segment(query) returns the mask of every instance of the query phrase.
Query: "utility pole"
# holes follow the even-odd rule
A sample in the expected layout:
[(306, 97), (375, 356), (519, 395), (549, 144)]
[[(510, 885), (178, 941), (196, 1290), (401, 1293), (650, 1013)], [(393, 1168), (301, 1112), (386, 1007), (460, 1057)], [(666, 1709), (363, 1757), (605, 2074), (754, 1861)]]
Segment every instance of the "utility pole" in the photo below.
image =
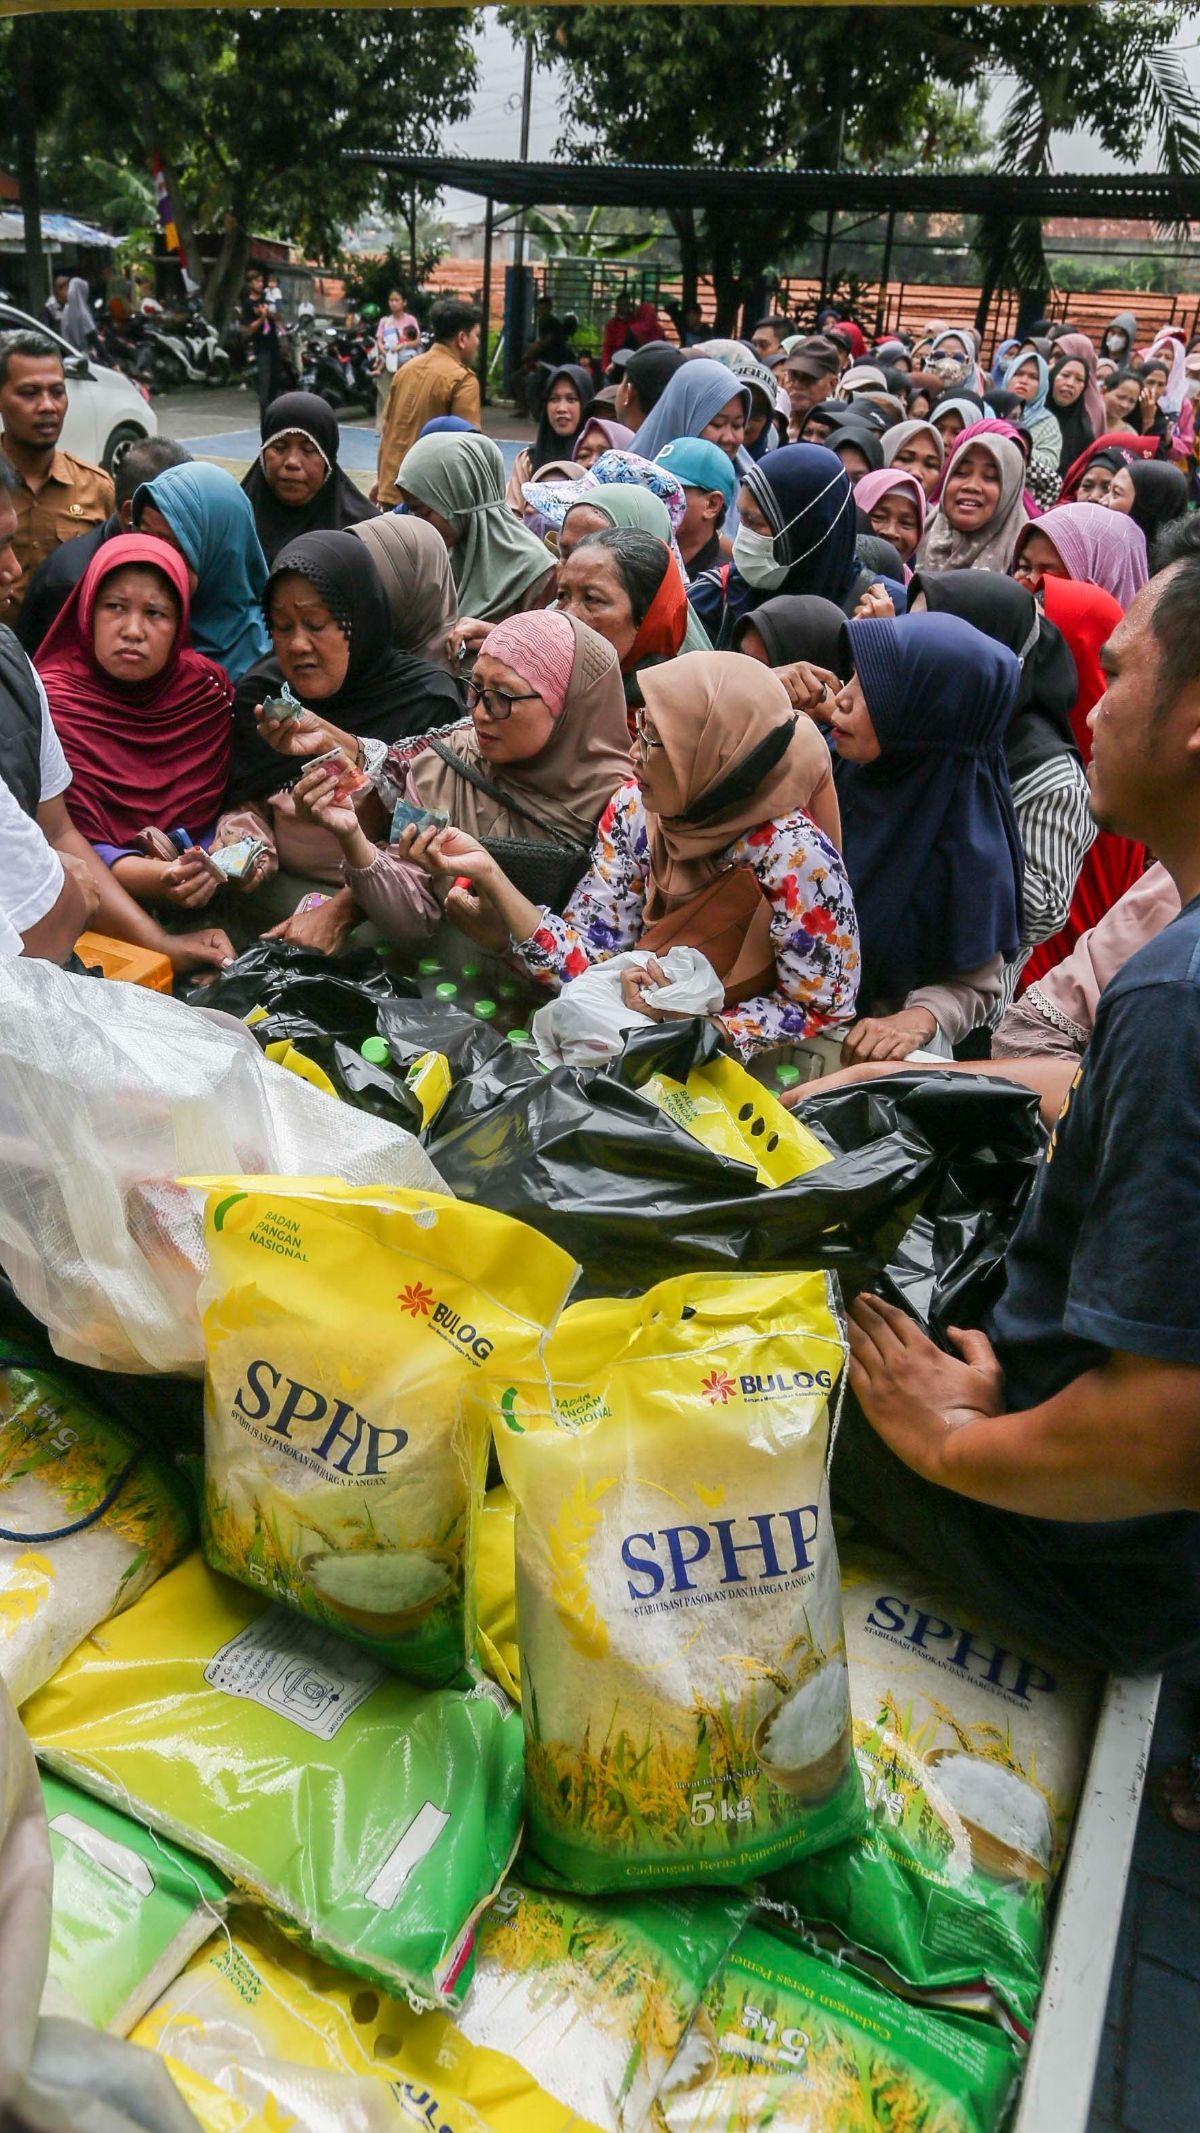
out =
[(12, 24), (13, 74), (16, 97), (16, 167), (22, 207), (27, 285), (26, 300), (29, 311), (39, 318), (48, 293), (41, 227), (40, 179), (38, 165), (38, 132), (37, 61), (34, 47), (35, 25), (29, 16), (18, 16)]
[[(533, 59), (533, 39), (530, 34), (525, 41), (519, 158), (522, 163), (528, 163), (532, 89)], [(525, 226), (525, 209), (523, 204), (516, 220), (514, 235), (514, 265), (519, 271), (524, 264)]]
[[(525, 330), (527, 311), (525, 292), (525, 208), (523, 203), (515, 220), (512, 276), (508, 282), (510, 300), (506, 304), (506, 373), (508, 390), (514, 392), (525, 347)], [(520, 133), (520, 162), (528, 162), (532, 89), (534, 44), (532, 35), (527, 35), (525, 41)]]

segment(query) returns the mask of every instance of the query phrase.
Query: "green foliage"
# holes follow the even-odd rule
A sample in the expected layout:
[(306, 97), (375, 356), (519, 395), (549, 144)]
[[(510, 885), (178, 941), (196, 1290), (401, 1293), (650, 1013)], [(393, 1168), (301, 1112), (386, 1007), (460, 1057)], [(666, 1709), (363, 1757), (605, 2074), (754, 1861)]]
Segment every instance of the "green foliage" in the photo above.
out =
[(393, 245), (378, 259), (346, 255), (342, 260), (347, 302), (360, 311), (363, 303), (374, 303), (385, 313), (389, 291), (398, 287), (405, 296), (408, 307), (422, 324), (426, 324), (434, 295), (419, 285), (438, 263), (444, 252), (444, 244), (433, 243), (418, 251), (416, 284), (412, 280), (410, 256)]

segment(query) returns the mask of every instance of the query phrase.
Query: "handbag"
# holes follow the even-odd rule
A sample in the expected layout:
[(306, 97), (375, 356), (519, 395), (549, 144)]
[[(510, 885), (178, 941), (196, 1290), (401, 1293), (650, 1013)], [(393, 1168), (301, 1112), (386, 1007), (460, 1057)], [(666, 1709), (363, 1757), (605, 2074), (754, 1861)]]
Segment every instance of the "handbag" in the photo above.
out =
[(753, 871), (744, 865), (725, 870), (643, 930), (637, 948), (660, 955), (676, 944), (695, 948), (705, 955), (725, 987), (724, 1005), (727, 1009), (776, 989), (777, 971), (771, 936), (771, 907)]
[(484, 775), (440, 739), (430, 740), (432, 750), (470, 784), (504, 807), (506, 811), (532, 823), (546, 834), (539, 840), (504, 837), (481, 837), (480, 844), (497, 862), (514, 888), (530, 902), (560, 913), (591, 861), (591, 847), (572, 839), (526, 804), (492, 784)]

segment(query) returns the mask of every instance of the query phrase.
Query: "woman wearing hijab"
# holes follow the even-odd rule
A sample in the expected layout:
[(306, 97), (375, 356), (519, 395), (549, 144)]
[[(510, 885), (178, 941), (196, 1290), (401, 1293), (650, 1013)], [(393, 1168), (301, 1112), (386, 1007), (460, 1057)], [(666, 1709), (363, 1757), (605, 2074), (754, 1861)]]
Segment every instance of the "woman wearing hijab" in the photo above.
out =
[(1097, 378), (1097, 354), (1091, 339), (1081, 331), (1060, 335), (1055, 344), (1057, 359), (1075, 359), (1083, 365), (1086, 375), (1082, 404), (1085, 417), (1090, 426), (1093, 438), (1099, 436), (1105, 429), (1104, 401)]
[(851, 612), (873, 575), (862, 568), (857, 555), (854, 492), (845, 469), (831, 449), (813, 445), (791, 445), (774, 452), (745, 476), (739, 498), (740, 522), (731, 564), (700, 575), (689, 588), (689, 596), (711, 638), (728, 642), (734, 622), (775, 592), (818, 593)]
[[(615, 647), (629, 703), (639, 702), (638, 678), (646, 667), (676, 657), (686, 646), (689, 622), (693, 622), (686, 585), (664, 540), (637, 527), (615, 525), (586, 533), (568, 546), (559, 569), (558, 608), (594, 629)], [(571, 518), (582, 515), (578, 506)]]
[(942, 439), (947, 456), (964, 429), (981, 419), (986, 413), (982, 395), (961, 391), (941, 396), (933, 403), (929, 419)]
[(628, 451), (633, 444), (635, 433), (620, 422), (592, 414), (586, 418), (575, 444), (574, 455), (576, 462), (584, 472), (590, 469), (599, 458), (610, 451)]
[(865, 518), (871, 533), (891, 543), (895, 549), (906, 572), (924, 533), (927, 507), (924, 487), (915, 471), (896, 466), (869, 473), (855, 486), (855, 509)]
[(1116, 315), (1110, 322), (1104, 338), (1104, 355), (1122, 367), (1127, 366), (1132, 356), (1138, 333), (1137, 317), (1131, 312), (1125, 311)]
[[(1084, 764), (1089, 763), (1093, 745), (1087, 717), (1107, 687), (1099, 652), (1120, 621), (1122, 609), (1116, 598), (1095, 584), (1048, 576), (1042, 583), (1039, 598), (1045, 616), (1061, 634), (1073, 657), (1077, 678), (1077, 693), (1071, 713), (1071, 727)], [(1033, 951), (1022, 977), (1027, 988), (1060, 962), (1080, 938), (1141, 878), (1147, 862), (1144, 845), (1102, 829), (1087, 852), (1063, 927)]]
[[(1105, 503), (1112, 479), (1119, 467), (1138, 460), (1155, 458), (1158, 447), (1157, 439), (1139, 437), (1128, 431), (1107, 431), (1102, 433), (1068, 470), (1059, 498), (1060, 505), (1078, 501)], [(1090, 471), (1097, 463), (1104, 468), (1106, 479), (1086, 481)]]
[(144, 905), (199, 909), (220, 891), (220, 877), (195, 852), (184, 856), (167, 839), (182, 827), (194, 849), (232, 841), (219, 823), (230, 761), (232, 688), (222, 668), (190, 648), (188, 572), (178, 551), (146, 535), (121, 535), (102, 544), (39, 649), (37, 666), (72, 777), (64, 797), (72, 821), (131, 896)]
[(1045, 358), (1027, 341), (1009, 362), (1003, 378), (1004, 389), (1014, 392), (1023, 405), (1020, 427), (1029, 435), (1032, 446), (1028, 474), (1029, 485), (1038, 503), (1044, 508), (1055, 504), (1061, 488), (1060, 462), (1063, 455), (1063, 439), (1060, 424), (1048, 404), (1050, 376)]
[(262, 617), (262, 602), (268, 571), (255, 528), (251, 503), (228, 472), (206, 462), (194, 461), (167, 469), (135, 492), (132, 509), (134, 528), (178, 548), (195, 579), (191, 597), (190, 628), (195, 649), (222, 666), (235, 685), (250, 665), (267, 653), (268, 640)]
[(429, 934), (444, 914), (485, 945), (508, 945), (492, 928), (477, 896), (420, 863), (432, 839), (411, 827), (394, 843), (373, 844), (363, 825), (371, 819), (383, 836), (397, 803), (440, 812), (479, 849), (500, 855), (519, 884), (545, 894), (557, 875), (562, 891), (551, 900), (562, 904), (590, 855), (599, 820), (629, 771), (628, 732), (615, 652), (596, 633), (555, 609), (511, 617), (491, 632), (467, 689), (471, 717), (422, 752), (395, 749), (376, 773), (374, 802), (361, 811), (331, 798), (336, 784), (318, 769), (307, 773), (296, 795), (301, 809), (339, 841), (348, 895), (391, 941), (412, 942)]
[(1125, 610), (1149, 577), (1146, 541), (1140, 527), (1129, 516), (1094, 504), (1076, 503), (1055, 508), (1021, 533), (1014, 553), (1012, 573), (1036, 591), (1045, 579), (1056, 577), (1091, 583), (1110, 593)]
[(1065, 923), (1085, 858), (1095, 837), (1088, 785), (1070, 720), (1078, 688), (1074, 659), (1062, 635), (1042, 613), (1032, 594), (1010, 578), (955, 572), (914, 577), (909, 589), (909, 611), (955, 614), (1012, 652), (1021, 663), (1021, 685), (1003, 744), (1025, 859), (1021, 952), (1004, 967), (1000, 1000), (988, 1016), (993, 1025), (1011, 999), (1030, 952)]
[(938, 486), (945, 463), (946, 450), (940, 431), (929, 421), (911, 420), (894, 426), (881, 440), (884, 467), (891, 469), (901, 469), (915, 473), (928, 499)]
[(973, 570), (1008, 572), (1016, 542), (1028, 519), (1024, 504), (1025, 458), (1012, 438), (990, 435), (961, 441), (950, 457), (938, 505), (928, 523), (917, 555), (920, 571)]
[(522, 485), (534, 479), (551, 460), (574, 458), (574, 446), (583, 426), (585, 409), (593, 397), (594, 385), (591, 374), (578, 364), (563, 363), (551, 370), (547, 379), (534, 443), (517, 454), (506, 485), (506, 503), (520, 517), (523, 513)]
[(853, 486), (857, 487), (865, 476), (883, 469), (884, 463), (880, 436), (873, 430), (853, 420), (842, 425), (830, 434), (828, 448), (841, 459)]
[(67, 300), (64, 305), (59, 329), (63, 337), (81, 354), (88, 355), (94, 348), (98, 339), (95, 320), (91, 308), (88, 284), (84, 278), (77, 276), (69, 280)]
[(262, 421), (262, 443), (258, 457), (241, 483), (253, 509), (256, 530), (268, 567), (288, 541), (310, 531), (342, 529), (376, 517), (377, 509), (355, 486), (338, 463), (339, 425), (330, 407), (315, 394), (298, 392), (282, 395), (268, 406)]
[(751, 412), (750, 388), (739, 384), (724, 364), (700, 356), (687, 359), (671, 378), (657, 405), (636, 432), (638, 454), (651, 460), (675, 438), (704, 436), (736, 459)]
[[(347, 531), (304, 535), (278, 555), (264, 596), (274, 652), (241, 677), (235, 696), (232, 764), (227, 798), (230, 805), (258, 807), (261, 834), (270, 839), (286, 872), (272, 886), (274, 908), (290, 911), (306, 888), (340, 882), (340, 857), (331, 839), (297, 816), (291, 789), (309, 757), (337, 746), (357, 769), (369, 774), (397, 738), (449, 725), (461, 717), (462, 693), (447, 673), (394, 647), (390, 612), (378, 571), (362, 539)], [(304, 708), (301, 716), (280, 720), (262, 709), (286, 683)]]
[[(627, 775), (601, 819), (591, 865), (560, 918), (519, 894), (491, 854), (452, 830), (429, 840), (426, 862), (434, 874), (468, 876), (512, 937), (517, 957), (535, 980), (554, 990), (614, 954), (641, 948), (655, 957), (681, 944), (704, 952), (726, 989), (719, 1024), (743, 1058), (777, 1044), (795, 1044), (851, 1017), (857, 988), (858, 944), (853, 905), (839, 855), (806, 811), (813, 793), (828, 771), (828, 751), (811, 722), (795, 713), (783, 689), (757, 663), (734, 654), (688, 654), (644, 673), (632, 778)], [(627, 1001), (653, 1012), (654, 964), (625, 988)]]
[(665, 342), (653, 342), (637, 349), (623, 366), (615, 404), (618, 421), (636, 433), (645, 423), (657, 405), (675, 373), (688, 359), (683, 349)]
[(479, 627), (465, 633), (469, 642), (480, 642), (484, 625), (496, 623), (513, 613), (546, 606), (554, 594), (555, 568), (543, 544), (513, 516), (504, 499), (504, 463), (498, 445), (479, 433), (418, 441), (405, 456), (397, 473), (397, 485), (407, 510), (433, 524), (448, 548), (461, 619), (472, 619)]
[(1000, 995), (1002, 966), (1016, 955), (1021, 933), (1024, 858), (1004, 754), (1004, 741), (1021, 683), (1016, 656), (954, 615), (918, 615), (849, 622), (846, 651), (854, 679), (835, 697), (830, 714), (845, 855), (862, 932), (863, 972), (859, 1004), (866, 1017), (847, 1035), (843, 1062), (903, 1057), (917, 1048), (946, 1052), (984, 1020)]
[(939, 378), (945, 391), (981, 390), (983, 381), (978, 366), (975, 340), (965, 328), (951, 328), (935, 335), (925, 357), (924, 367)]
[(1127, 514), (1142, 530), (1149, 552), (1165, 526), (1186, 514), (1189, 506), (1188, 480), (1177, 466), (1162, 461), (1130, 463), (1121, 467), (1115, 474), (1105, 502), (1108, 509)]
[(1094, 440), (1096, 432), (1085, 405), (1088, 376), (1086, 365), (1077, 356), (1063, 355), (1055, 362), (1050, 371), (1049, 407), (1059, 426), (1062, 441), (1059, 462), (1059, 473), (1063, 476)]
[(434, 665), (445, 668), (451, 665), (449, 640), (457, 614), (457, 602), (446, 545), (431, 525), (406, 513), (388, 513), (349, 529), (363, 543), (379, 575), (391, 617), (393, 644)]
[[(540, 484), (527, 486), (527, 499), (557, 534), (558, 555), (563, 562), (587, 534), (612, 528), (634, 528), (667, 543), (685, 591), (690, 580), (674, 534), (687, 509), (683, 486), (667, 467), (648, 462), (631, 453), (612, 453), (604, 455), (580, 481), (551, 490)], [(703, 650), (712, 648), (702, 625), (689, 606), (684, 649)]]

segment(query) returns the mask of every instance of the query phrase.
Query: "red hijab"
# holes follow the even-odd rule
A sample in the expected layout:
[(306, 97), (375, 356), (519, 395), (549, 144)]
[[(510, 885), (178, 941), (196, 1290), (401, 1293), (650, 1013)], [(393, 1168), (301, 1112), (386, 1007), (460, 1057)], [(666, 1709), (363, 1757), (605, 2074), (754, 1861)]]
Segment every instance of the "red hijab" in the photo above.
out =
[[(189, 585), (184, 558), (164, 541), (140, 534), (118, 536), (103, 544), (42, 643), (36, 658), (56, 728), (73, 775), (65, 799), (74, 825), (93, 843), (127, 844), (148, 825), (169, 830), (181, 825), (198, 838), (214, 825), (225, 791), (230, 763), (232, 686), (223, 668), (194, 650), (188, 641)], [(167, 579), (178, 603), (179, 620), (167, 664), (151, 681), (123, 686), (100, 666), (95, 656), (93, 627), (96, 601), (105, 578), (135, 563), (155, 568)]]
[(671, 553), (664, 545), (664, 574), (659, 587), (639, 627), (632, 646), (620, 663), (622, 675), (630, 673), (644, 660), (654, 657), (660, 659), (672, 658), (679, 653), (686, 634), (688, 618), (688, 601), (685, 585)]
[[(1105, 691), (1106, 683), (1099, 659), (1100, 650), (1122, 618), (1123, 609), (1112, 595), (1092, 583), (1047, 577), (1042, 583), (1042, 604), (1046, 616), (1064, 638), (1075, 661), (1078, 687), (1070, 722), (1084, 762), (1090, 762), (1093, 744), (1086, 717)], [(1144, 873), (1147, 855), (1143, 844), (1101, 830), (1084, 859), (1067, 920), (1059, 932), (1035, 948), (1022, 974), (1021, 991), (1062, 961), (1080, 939)]]
[(1105, 432), (1097, 437), (1069, 467), (1064, 478), (1058, 501), (1060, 505), (1077, 500), (1079, 485), (1089, 465), (1101, 452), (1118, 451), (1126, 461), (1150, 459), (1159, 452), (1160, 441), (1157, 435), (1143, 436), (1127, 431)]

